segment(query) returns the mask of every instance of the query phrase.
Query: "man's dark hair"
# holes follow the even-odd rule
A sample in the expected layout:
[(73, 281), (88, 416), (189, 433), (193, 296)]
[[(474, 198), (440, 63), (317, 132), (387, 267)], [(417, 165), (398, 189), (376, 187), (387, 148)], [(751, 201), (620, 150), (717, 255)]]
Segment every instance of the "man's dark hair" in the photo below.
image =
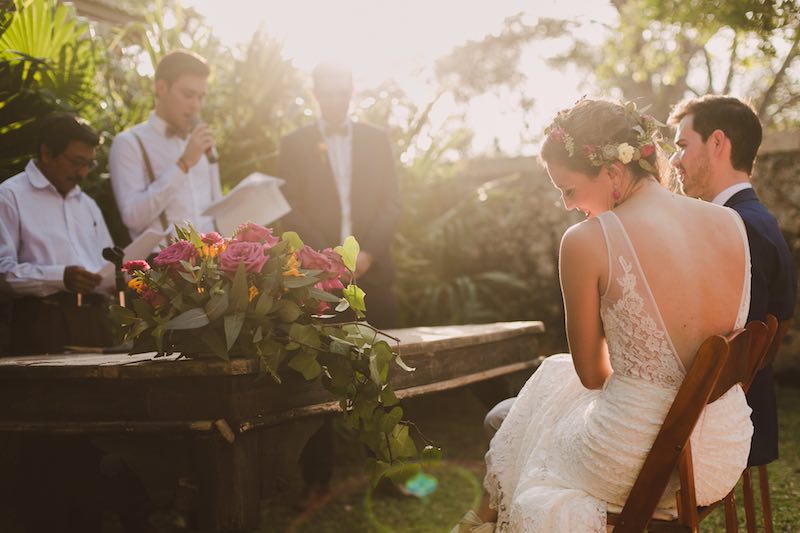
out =
[(158, 63), (155, 74), (155, 81), (164, 80), (169, 84), (171, 84), (180, 77), (184, 75), (192, 75), (206, 78), (210, 75), (210, 70), (206, 60), (196, 53), (185, 49), (179, 49), (166, 54)]
[(53, 157), (60, 155), (72, 141), (77, 141), (93, 147), (99, 146), (101, 140), (100, 136), (92, 130), (86, 121), (66, 112), (56, 112), (49, 115), (42, 120), (39, 127), (39, 141), (37, 147), (37, 154), (40, 158), (42, 147), (46, 147)]
[(734, 97), (715, 95), (706, 95), (702, 97), (684, 100), (675, 106), (669, 118), (669, 123), (676, 126), (683, 118), (689, 115), (693, 115), (693, 129), (700, 134), (704, 143), (714, 130), (720, 130), (731, 140), (731, 162), (734, 169), (751, 174), (753, 166), (762, 138), (762, 126), (755, 112), (751, 106)]

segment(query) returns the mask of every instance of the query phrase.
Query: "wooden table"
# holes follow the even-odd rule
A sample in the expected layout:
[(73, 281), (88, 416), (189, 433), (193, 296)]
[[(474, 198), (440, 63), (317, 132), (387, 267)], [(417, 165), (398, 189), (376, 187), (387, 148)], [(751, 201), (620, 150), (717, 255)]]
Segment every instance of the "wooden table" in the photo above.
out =
[[(60, 354), (0, 359), (0, 433), (104, 434), (181, 433), (190, 436), (199, 448), (201, 519), (204, 530), (225, 531), (258, 528), (261, 491), (259, 457), (266, 438), (274, 438), (274, 431), (263, 431), (289, 420), (337, 410), (339, 405), (318, 382), (307, 382), (300, 376), (289, 372), (281, 385), (259, 374), (258, 359), (211, 360), (152, 359), (152, 354), (136, 355)], [(408, 373), (394, 367), (391, 380), (400, 399), (454, 388), (533, 368), (538, 365), (538, 336), (545, 330), (542, 322), (511, 322), (477, 325), (407, 328), (387, 332), (401, 340), (398, 350), (407, 364), (417, 370)]]

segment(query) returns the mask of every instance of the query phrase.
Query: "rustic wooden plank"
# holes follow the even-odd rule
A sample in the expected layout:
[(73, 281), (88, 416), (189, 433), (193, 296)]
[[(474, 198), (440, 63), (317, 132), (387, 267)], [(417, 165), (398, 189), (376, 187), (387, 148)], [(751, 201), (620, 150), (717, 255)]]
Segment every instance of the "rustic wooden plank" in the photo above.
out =
[[(155, 359), (153, 353), (132, 355), (122, 354), (82, 354), (72, 353), (0, 358), (0, 378), (11, 378), (34, 377), (38, 379), (57, 378), (94, 378), (111, 379), (120, 378), (135, 379), (190, 376), (228, 376), (258, 374), (260, 369), (260, 361), (254, 358), (238, 358), (227, 361), (215, 358), (205, 359), (179, 360), (177, 355)], [(440, 351), (493, 343), (525, 335), (538, 335), (544, 331), (543, 323), (536, 321), (485, 324), (410, 328), (386, 331), (390, 335), (400, 339), (399, 347), (391, 338), (385, 339), (398, 349), (403, 358), (425, 354), (429, 356)]]
[[(440, 392), (473, 384), (484, 380), (491, 379), (527, 370), (532, 370), (538, 367), (545, 357), (539, 357), (530, 361), (513, 364), (443, 381), (397, 390), (395, 395), (400, 399), (411, 398), (425, 394)], [(321, 403), (290, 409), (274, 414), (258, 416), (254, 418), (240, 421), (237, 430), (241, 433), (264, 427), (276, 425), (289, 420), (293, 420), (327, 413), (340, 411), (338, 400)]]

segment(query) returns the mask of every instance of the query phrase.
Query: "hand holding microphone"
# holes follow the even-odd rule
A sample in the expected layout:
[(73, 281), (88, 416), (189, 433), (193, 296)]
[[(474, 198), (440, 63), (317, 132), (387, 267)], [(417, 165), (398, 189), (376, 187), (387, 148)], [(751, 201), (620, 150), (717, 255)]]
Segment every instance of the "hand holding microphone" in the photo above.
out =
[(205, 153), (208, 159), (209, 163), (216, 163), (218, 158), (214, 144), (213, 135), (209, 126), (201, 121), (198, 115), (194, 115), (190, 121), (190, 127), (191, 131), (187, 145), (181, 159), (185, 165), (189, 168), (193, 167), (199, 160), (201, 156)]

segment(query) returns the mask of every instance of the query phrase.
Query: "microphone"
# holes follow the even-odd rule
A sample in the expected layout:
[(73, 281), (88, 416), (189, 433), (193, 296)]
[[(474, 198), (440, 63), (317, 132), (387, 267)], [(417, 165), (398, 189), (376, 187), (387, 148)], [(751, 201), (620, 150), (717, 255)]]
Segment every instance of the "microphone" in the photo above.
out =
[(125, 285), (124, 276), (121, 269), (125, 253), (123, 249), (117, 246), (107, 247), (102, 249), (102, 257), (108, 261), (112, 262), (115, 266), (115, 287), (120, 299), (120, 305), (124, 306), (124, 295)]
[[(213, 145), (207, 149), (205, 153), (209, 163), (213, 164), (217, 163), (219, 159), (215, 146)], [(201, 121), (200, 115), (192, 115), (189, 122), (190, 130), (194, 130)]]

